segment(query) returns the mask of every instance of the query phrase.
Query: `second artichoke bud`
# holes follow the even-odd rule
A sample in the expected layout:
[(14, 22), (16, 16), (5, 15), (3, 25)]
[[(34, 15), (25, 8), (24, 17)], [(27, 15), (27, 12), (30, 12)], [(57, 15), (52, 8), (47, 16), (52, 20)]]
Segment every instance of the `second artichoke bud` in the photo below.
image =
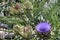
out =
[(13, 27), (14, 32), (17, 34), (18, 32), (18, 35), (22, 35), (22, 37), (27, 38), (25, 39), (29, 38), (29, 37), (32, 33), (32, 27), (29, 25), (28, 25), (24, 27), (16, 25)]
[(31, 2), (29, 1), (27, 1), (24, 3), (25, 9), (33, 9), (33, 6)]

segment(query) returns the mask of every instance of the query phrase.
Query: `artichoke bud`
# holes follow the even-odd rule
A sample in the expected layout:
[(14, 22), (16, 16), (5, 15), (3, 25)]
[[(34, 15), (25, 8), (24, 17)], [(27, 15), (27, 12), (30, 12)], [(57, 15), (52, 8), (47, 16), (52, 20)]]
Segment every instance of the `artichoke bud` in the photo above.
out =
[(32, 33), (32, 27), (29, 25), (27, 25), (24, 29), (24, 35), (27, 39)]
[(25, 9), (33, 9), (33, 6), (31, 2), (29, 1), (27, 1), (24, 3)]
[(10, 8), (10, 13), (13, 14), (19, 14), (19, 12), (22, 13), (24, 13), (24, 8), (23, 4), (19, 3), (15, 3), (17, 4), (12, 4), (12, 6)]
[(20, 28), (20, 26), (19, 25), (15, 25), (14, 24), (13, 29), (14, 32), (19, 34)]
[(16, 2), (15, 9), (18, 10), (20, 6), (18, 2), (17, 4)]
[(26, 27), (21, 27), (18, 25), (14, 25), (13, 30), (17, 35), (18, 32), (18, 35), (22, 35), (23, 37), (28, 38), (32, 33), (32, 27), (30, 25), (24, 26)]

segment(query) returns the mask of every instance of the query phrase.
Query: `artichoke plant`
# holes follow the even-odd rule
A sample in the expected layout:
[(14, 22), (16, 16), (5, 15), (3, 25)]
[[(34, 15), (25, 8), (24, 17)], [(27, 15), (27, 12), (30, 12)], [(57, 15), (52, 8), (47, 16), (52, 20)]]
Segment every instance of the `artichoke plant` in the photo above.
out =
[[(14, 29), (14, 26), (13, 29), (16, 31), (16, 34), (18, 33), (19, 35), (21, 34), (23, 36), (24, 35), (26, 36), (26, 38), (29, 37), (27, 35), (31, 35), (29, 34), (30, 32), (29, 32), (28, 31), (26, 32), (26, 30), (28, 30), (28, 28), (25, 28), (26, 27), (26, 25), (29, 25), (32, 26), (32, 28), (33, 30), (36, 30), (39, 36), (42, 34), (42, 35), (45, 36), (46, 33), (45, 32), (49, 30), (49, 32), (47, 32), (49, 34), (50, 33), (50, 24), (51, 24), (51, 26), (52, 28), (51, 28), (51, 36), (49, 40), (60, 40), (60, 34), (59, 35), (60, 31), (59, 31), (60, 28), (59, 27), (60, 27), (60, 18), (59, 17), (60, 17), (60, 0), (20, 0), (21, 2), (18, 2), (17, 3), (16, 2), (11, 4), (11, 3), (8, 3), (9, 7), (12, 7), (12, 8), (10, 8), (10, 11), (8, 12), (9, 15), (11, 13), (11, 15), (10, 16), (12, 16), (13, 15), (13, 17), (15, 17), (13, 18), (14, 19), (14, 18), (19, 18), (19, 20), (18, 19), (16, 19), (12, 21), (12, 17), (11, 18), (8, 17), (7, 18), (4, 17), (4, 18), (2, 18), (0, 17), (0, 21), (2, 21), (3, 22), (4, 21), (6, 24), (7, 22), (10, 23), (10, 22), (14, 22), (12, 24), (21, 24), (24, 25), (24, 27), (19, 26), (19, 27), (16, 27), (16, 29)], [(48, 23), (50, 23), (50, 24), (46, 24), (46, 23), (44, 23), (45, 25), (44, 26), (46, 26), (46, 30), (45, 27), (41, 27), (39, 24), (40, 24), (41, 21), (47, 21)], [(36, 40), (39, 39), (36, 37), (36, 38), (35, 37), (34, 38), (32, 38), (32, 40)], [(37, 27), (36, 25), (39, 25), (37, 29), (35, 28), (35, 25)], [(16, 4), (12, 6), (12, 4)], [(48, 25), (48, 29), (46, 25)], [(39, 28), (42, 28), (42, 29), (39, 29)], [(26, 32), (26, 33), (23, 33), (23, 32)], [(18, 4), (18, 6), (16, 6)], [(22, 22), (20, 22), (22, 20)], [(39, 29), (38, 31), (37, 29)], [(7, 13), (7, 10), (6, 13)], [(41, 33), (44, 32), (44, 33)], [(22, 4), (20, 5), (20, 4)], [(23, 31), (21, 32), (21, 31)], [(8, 7), (8, 6), (7, 6)], [(7, 8), (6, 8), (7, 9)], [(9, 10), (9, 9), (8, 10)], [(3, 12), (4, 13), (4, 12)], [(8, 20), (9, 19), (9, 20)], [(21, 27), (21, 28), (20, 28)], [(43, 28), (44, 28), (44, 29)], [(43, 29), (43, 30), (42, 30)], [(26, 35), (27, 34), (27, 35)], [(44, 34), (44, 35), (43, 34)], [(25, 38), (25, 37), (24, 38)], [(44, 40), (45, 40), (45, 39)]]

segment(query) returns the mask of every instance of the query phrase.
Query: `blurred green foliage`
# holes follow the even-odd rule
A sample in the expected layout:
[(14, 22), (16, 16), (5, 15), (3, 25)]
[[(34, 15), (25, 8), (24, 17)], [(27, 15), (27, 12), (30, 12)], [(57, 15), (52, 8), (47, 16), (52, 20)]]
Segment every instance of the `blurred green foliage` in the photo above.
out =
[[(16, 7), (17, 3), (16, 2), (9, 3), (7, 5), (5, 5), (5, 8), (3, 12), (5, 14), (4, 17), (0, 17), (0, 21), (7, 24), (10, 25), (10, 28), (13, 28), (13, 26), (11, 26), (12, 25), (18, 24), (18, 25), (24, 25), (24, 26), (29, 25), (32, 26), (32, 29), (34, 29), (35, 30), (35, 28), (34, 28), (38, 23), (42, 21), (46, 21), (50, 23), (52, 27), (52, 30), (51, 30), (51, 38), (49, 40), (60, 40), (60, 0), (50, 1), (50, 0), (20, 0), (21, 2), (18, 3), (19, 4), (17, 8), (19, 9), (17, 11), (15, 7)], [(32, 40), (36, 40), (36, 38), (32, 38)], [(2, 8), (0, 7), (1, 10), (0, 11), (4, 8)], [(0, 0), (1, 1), (1, 0)], [(4, 7), (4, 6), (3, 6)], [(18, 7), (19, 7), (19, 8)]]

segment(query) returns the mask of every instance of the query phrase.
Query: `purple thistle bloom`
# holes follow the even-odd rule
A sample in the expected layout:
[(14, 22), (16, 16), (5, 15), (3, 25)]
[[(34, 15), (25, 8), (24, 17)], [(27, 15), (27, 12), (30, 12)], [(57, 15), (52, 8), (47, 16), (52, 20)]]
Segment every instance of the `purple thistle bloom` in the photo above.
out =
[(46, 22), (42, 22), (40, 23), (35, 27), (38, 32), (43, 33), (47, 32), (51, 30), (51, 27), (49, 23)]

